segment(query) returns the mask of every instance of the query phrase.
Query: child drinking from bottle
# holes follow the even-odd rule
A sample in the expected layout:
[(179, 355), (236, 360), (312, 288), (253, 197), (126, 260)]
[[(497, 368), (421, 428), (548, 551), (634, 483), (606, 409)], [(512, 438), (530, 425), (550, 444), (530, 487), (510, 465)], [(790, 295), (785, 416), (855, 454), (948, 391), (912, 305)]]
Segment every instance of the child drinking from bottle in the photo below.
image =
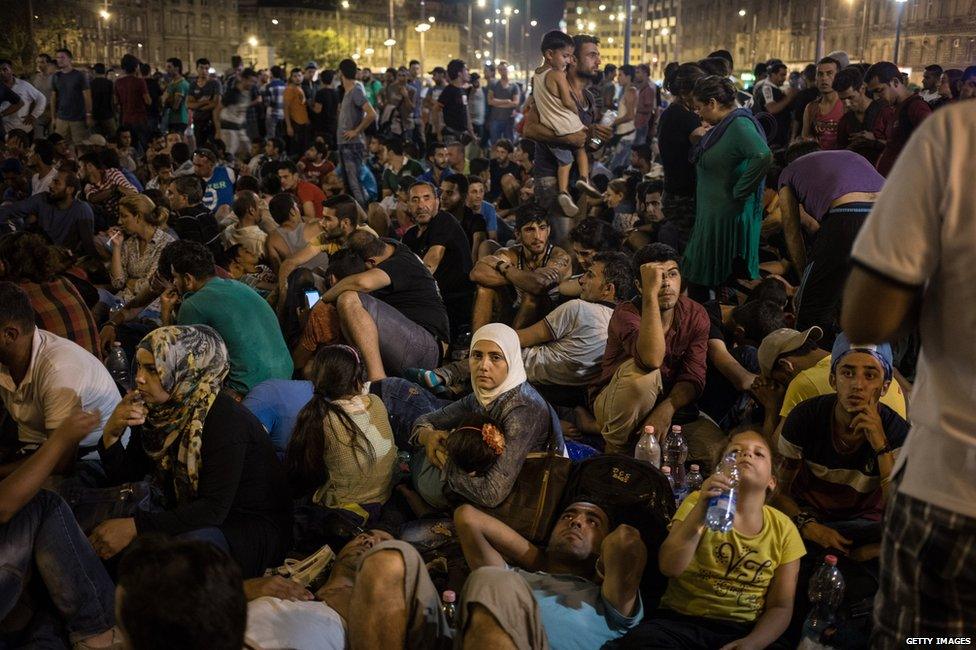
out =
[[(552, 130), (556, 136), (570, 135), (585, 130), (578, 113), (578, 103), (567, 80), (566, 70), (573, 58), (574, 48), (572, 37), (562, 31), (552, 30), (543, 37), (541, 49), (545, 63), (535, 70), (533, 81), (533, 100), (541, 124)], [(560, 146), (550, 146), (538, 142), (537, 146), (547, 146), (558, 163), (557, 178), (559, 192), (558, 201), (565, 215), (572, 217), (578, 213), (578, 208), (569, 193), (569, 183), (572, 164), (575, 157), (580, 178), (577, 186), (588, 189), (589, 165), (585, 147), (580, 147), (575, 150)]]
[(739, 476), (733, 529), (726, 533), (712, 531), (704, 524), (709, 500), (733, 488), (727, 477), (717, 472), (707, 478), (698, 492), (690, 494), (680, 506), (670, 525), (670, 532), (659, 551), (659, 568), (670, 580), (658, 611), (649, 615), (641, 625), (612, 647), (657, 648), (671, 647), (734, 650), (774, 647), (787, 628), (791, 618), (800, 559), (805, 553), (804, 545), (792, 521), (784, 514), (765, 504), (767, 493), (776, 486), (772, 471), (772, 452), (764, 437), (753, 429), (743, 428), (733, 433), (723, 455), (736, 451)]

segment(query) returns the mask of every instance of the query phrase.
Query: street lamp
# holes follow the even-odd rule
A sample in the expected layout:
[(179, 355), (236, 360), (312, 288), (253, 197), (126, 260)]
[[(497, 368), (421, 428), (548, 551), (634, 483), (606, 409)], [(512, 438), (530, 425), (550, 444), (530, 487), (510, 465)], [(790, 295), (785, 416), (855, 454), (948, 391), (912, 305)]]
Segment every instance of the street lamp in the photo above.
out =
[(271, 21), (272, 25), (277, 25), (279, 24), (279, 20), (277, 18), (273, 18)]
[(349, 9), (350, 5), (348, 0), (342, 0), (341, 5), (343, 9)]
[(531, 20), (529, 24), (530, 24), (531, 27), (536, 27), (538, 24), (539, 23), (535, 20)]
[(744, 17), (746, 14), (747, 13), (745, 9), (741, 9), (737, 12), (740, 17)]
[(429, 16), (427, 20), (428, 20), (428, 22), (432, 24), (436, 22), (436, 20), (435, 16)]
[(388, 47), (392, 47), (396, 45), (396, 40), (391, 38), (390, 38), (386, 40), (385, 40), (383, 44), (384, 46)]
[(258, 45), (258, 39), (254, 36), (250, 36), (247, 41), (250, 47), (255, 49)]
[(895, 0), (896, 4), (898, 5), (897, 14), (895, 39), (893, 55), (893, 63), (897, 66), (899, 62), (900, 38), (901, 37), (902, 21), (905, 5), (907, 0)]

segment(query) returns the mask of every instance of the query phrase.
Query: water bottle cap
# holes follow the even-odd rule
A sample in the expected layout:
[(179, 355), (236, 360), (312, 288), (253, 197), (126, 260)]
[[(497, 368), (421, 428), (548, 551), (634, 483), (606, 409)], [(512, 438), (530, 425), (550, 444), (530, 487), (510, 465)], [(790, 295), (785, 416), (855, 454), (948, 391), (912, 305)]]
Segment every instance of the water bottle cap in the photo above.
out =
[(669, 475), (671, 472), (671, 467), (667, 465), (663, 465), (660, 469), (665, 475)]
[(830, 565), (831, 566), (836, 566), (838, 559), (836, 556), (832, 555), (827, 555), (824, 559), (826, 564)]
[(653, 426), (651, 425), (646, 425), (643, 430), (645, 434), (653, 434), (655, 430)]
[(442, 598), (443, 602), (448, 603), (454, 603), (456, 600), (456, 593), (452, 590), (447, 590), (442, 593)]
[(111, 344), (113, 348), (117, 347), (121, 347), (121, 342), (119, 341), (115, 341)]
[(690, 468), (692, 472), (696, 472), (700, 471), (700, 466), (697, 464), (692, 464), (691, 463)]
[(676, 433), (681, 433), (682, 429), (683, 428), (679, 425), (673, 425), (672, 427), (672, 431)]

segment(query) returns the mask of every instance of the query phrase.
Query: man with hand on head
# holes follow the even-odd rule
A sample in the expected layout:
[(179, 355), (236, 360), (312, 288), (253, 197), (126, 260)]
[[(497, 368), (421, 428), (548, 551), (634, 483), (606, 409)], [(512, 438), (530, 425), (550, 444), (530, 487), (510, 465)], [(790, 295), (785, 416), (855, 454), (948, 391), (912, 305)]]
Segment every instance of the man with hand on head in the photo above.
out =
[(888, 390), (892, 379), (892, 355), (890, 345), (853, 345), (843, 332), (836, 338), (831, 357), (830, 384), (837, 392), (812, 398), (797, 405), (788, 416), (778, 441), (782, 482), (773, 503), (779, 509), (792, 518), (803, 538), (827, 549), (847, 554), (862, 546), (880, 542), (881, 520), (895, 458), (908, 432), (907, 422), (892, 409), (879, 401)]
[(560, 515), (544, 549), (531, 543), (506, 524), (468, 504), (455, 510), (454, 518), (465, 559), (472, 570), (461, 596), (458, 629), (463, 647), (473, 647), (472, 641), (495, 649), (598, 648), (608, 641), (621, 637), (642, 619), (643, 607), (638, 589), (647, 558), (647, 550), (637, 530), (624, 524), (615, 527), (607, 510), (591, 502), (579, 501), (569, 505)]

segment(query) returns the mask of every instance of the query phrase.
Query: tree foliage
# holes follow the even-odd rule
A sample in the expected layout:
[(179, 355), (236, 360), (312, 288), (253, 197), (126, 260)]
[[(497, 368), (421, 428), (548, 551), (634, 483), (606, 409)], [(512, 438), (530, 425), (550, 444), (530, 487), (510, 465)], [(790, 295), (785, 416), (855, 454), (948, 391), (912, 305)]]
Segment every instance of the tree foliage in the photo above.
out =
[(43, 3), (43, 13), (39, 8), (40, 2), (33, 0), (33, 13), (39, 17), (35, 21), (31, 14), (31, 3), (25, 2), (13, 3), (12, 12), (6, 16), (8, 27), (0, 41), (0, 58), (10, 59), (18, 72), (34, 69), (34, 58), (41, 51), (53, 56), (54, 51), (65, 43), (71, 41), (77, 41), (81, 33), (78, 27), (77, 18), (63, 5)]
[(314, 61), (321, 67), (336, 67), (341, 60), (348, 57), (353, 48), (348, 39), (338, 35), (336, 31), (331, 29), (304, 29), (291, 33), (288, 39), (277, 47), (277, 58), (287, 64), (288, 67), (294, 66), (303, 67), (306, 62)]

